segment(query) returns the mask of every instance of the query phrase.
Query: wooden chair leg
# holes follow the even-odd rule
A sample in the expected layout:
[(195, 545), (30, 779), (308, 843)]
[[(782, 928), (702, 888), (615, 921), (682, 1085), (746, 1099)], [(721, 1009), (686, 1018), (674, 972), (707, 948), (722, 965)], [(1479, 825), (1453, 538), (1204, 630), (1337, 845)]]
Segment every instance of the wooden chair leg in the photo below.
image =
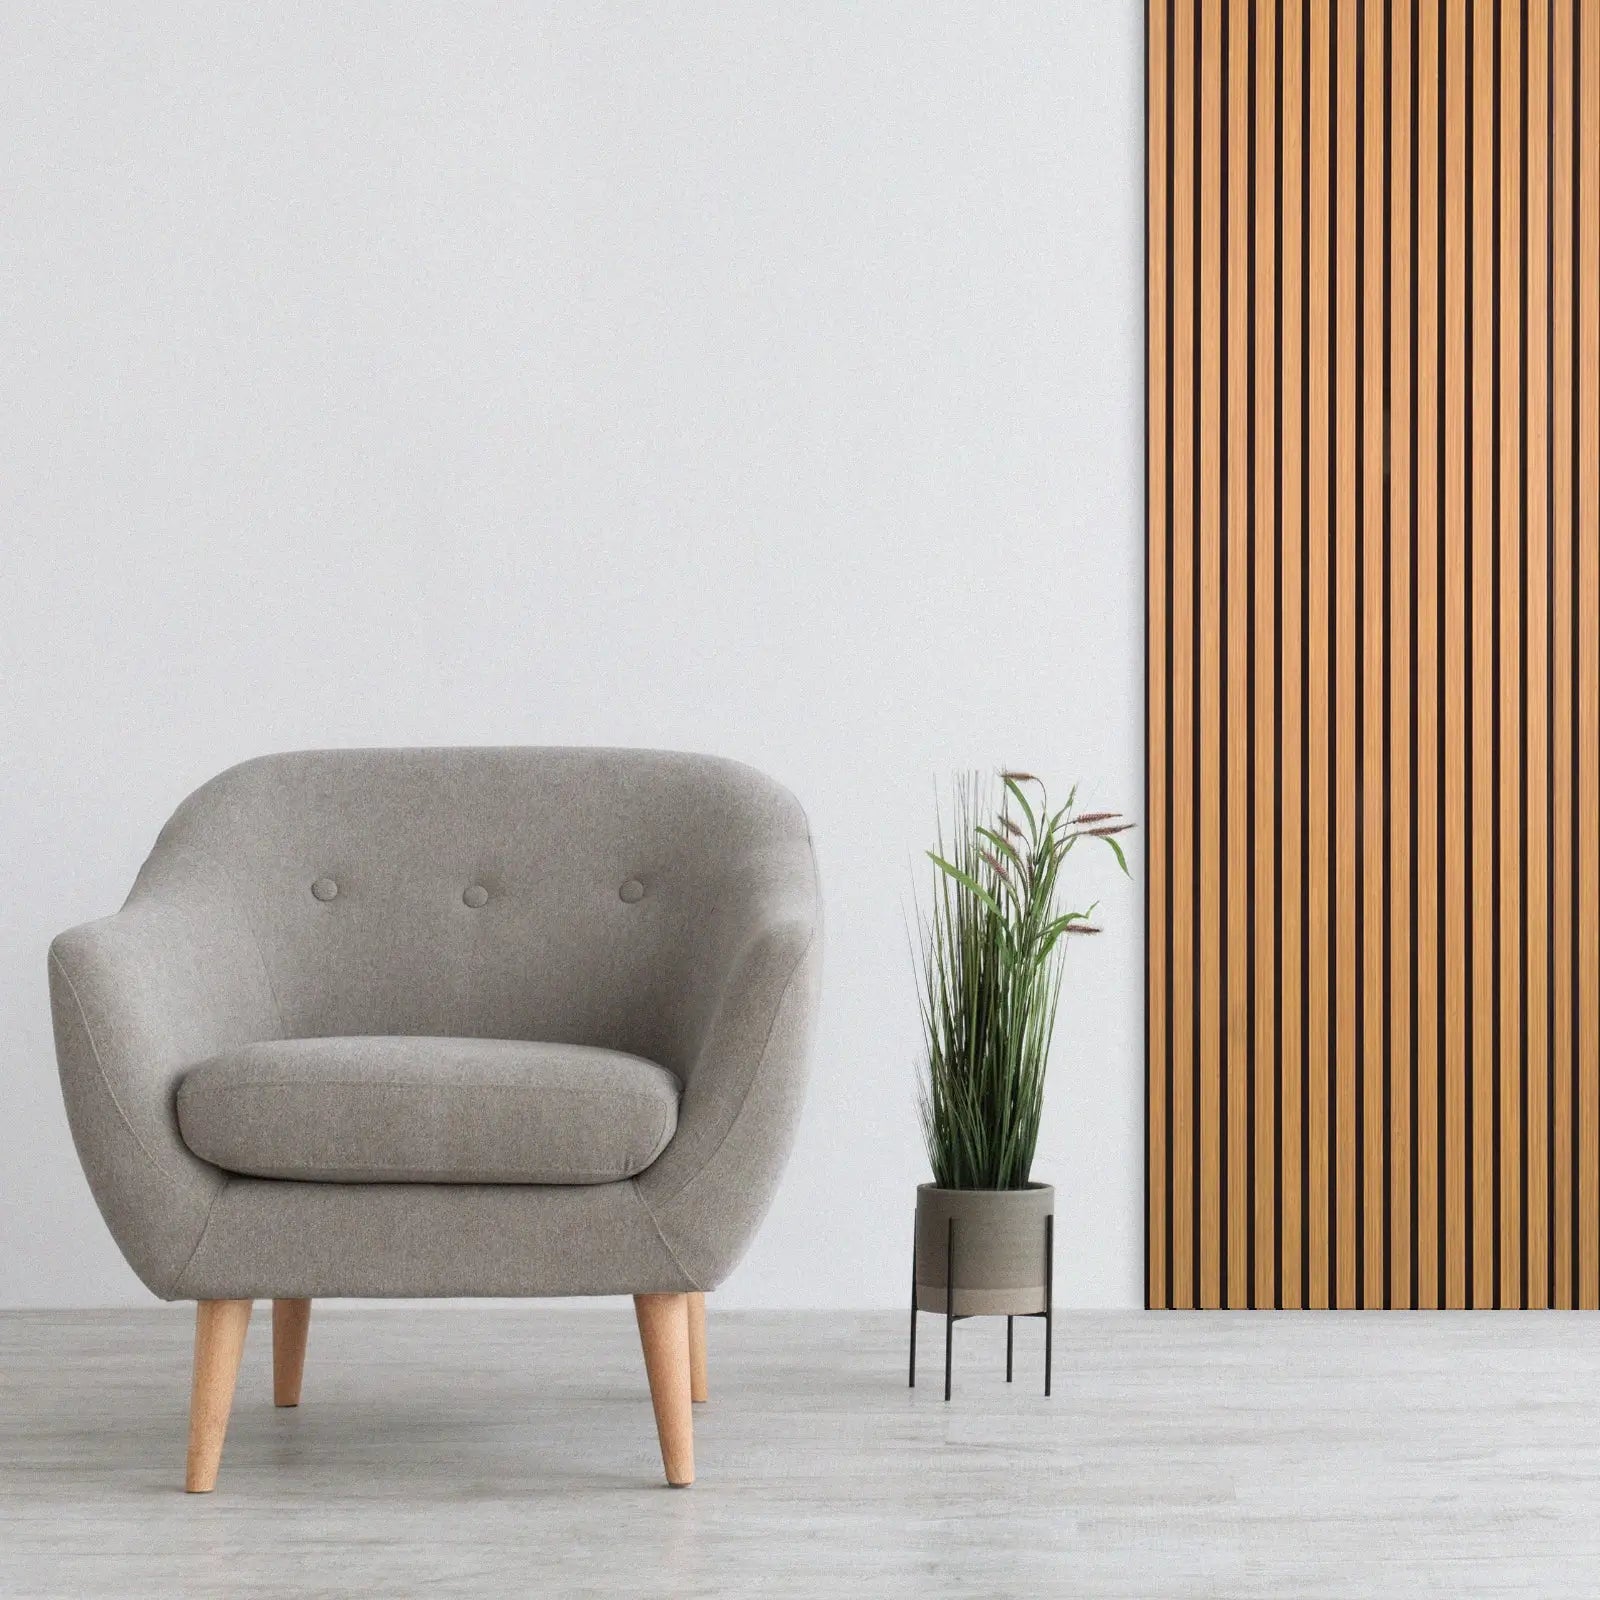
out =
[(197, 1307), (190, 1422), (185, 1488), (189, 1493), (208, 1493), (214, 1489), (252, 1305), (249, 1299), (199, 1301)]
[(676, 1488), (690, 1485), (694, 1479), (688, 1295), (680, 1293), (635, 1294), (634, 1302), (667, 1482)]
[(708, 1400), (706, 1303), (704, 1293), (694, 1291), (688, 1295), (688, 1318), (691, 1392), (693, 1403), (704, 1403)]
[(274, 1404), (279, 1407), (296, 1407), (300, 1401), (311, 1305), (311, 1299), (274, 1299), (272, 1316)]

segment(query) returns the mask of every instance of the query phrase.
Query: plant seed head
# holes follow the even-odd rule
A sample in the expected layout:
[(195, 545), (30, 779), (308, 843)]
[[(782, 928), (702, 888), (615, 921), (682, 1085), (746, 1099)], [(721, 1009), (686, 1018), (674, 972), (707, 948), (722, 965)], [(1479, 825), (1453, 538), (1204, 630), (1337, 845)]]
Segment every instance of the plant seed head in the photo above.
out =
[(982, 849), (979, 853), (982, 860), (987, 864), (1003, 879), (1009, 884), (1011, 881), (1009, 874), (999, 858), (990, 851)]

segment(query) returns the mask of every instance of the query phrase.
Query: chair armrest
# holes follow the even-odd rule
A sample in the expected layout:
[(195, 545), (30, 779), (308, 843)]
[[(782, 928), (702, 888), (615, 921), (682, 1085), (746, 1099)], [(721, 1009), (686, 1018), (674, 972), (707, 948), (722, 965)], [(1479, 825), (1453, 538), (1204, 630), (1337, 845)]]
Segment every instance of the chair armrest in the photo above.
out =
[(664, 1240), (688, 1276), (702, 1288), (714, 1287), (736, 1264), (770, 1203), (794, 1136), (805, 1088), (807, 1052), (821, 967), (821, 932), (815, 864), (807, 841), (748, 857), (735, 871), (708, 926), (687, 1023), (686, 1078), (677, 1132), (662, 1156), (635, 1181)]
[(50, 946), (48, 964), (58, 1063), (71, 1131), (92, 1192), (124, 1256), (145, 1285), (161, 1298), (177, 1298), (183, 1272), (204, 1231), (212, 1203), (226, 1182), (219, 1171), (190, 1153), (180, 1137), (174, 1109), (176, 1082), (186, 1068), (233, 1045), (280, 1035), (277, 1009), (253, 934), (222, 873), (203, 858), (166, 858), (158, 869), (148, 867), (120, 913), (61, 933)]

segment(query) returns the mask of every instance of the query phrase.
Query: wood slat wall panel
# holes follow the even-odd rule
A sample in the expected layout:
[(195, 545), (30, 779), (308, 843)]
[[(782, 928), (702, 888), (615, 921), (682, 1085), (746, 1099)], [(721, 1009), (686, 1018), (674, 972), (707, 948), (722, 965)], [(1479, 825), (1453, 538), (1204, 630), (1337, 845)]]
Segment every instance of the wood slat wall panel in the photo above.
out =
[(1148, 1299), (1151, 1306), (1600, 1306), (1600, 0), (1152, 0), (1148, 17), (1149, 840)]

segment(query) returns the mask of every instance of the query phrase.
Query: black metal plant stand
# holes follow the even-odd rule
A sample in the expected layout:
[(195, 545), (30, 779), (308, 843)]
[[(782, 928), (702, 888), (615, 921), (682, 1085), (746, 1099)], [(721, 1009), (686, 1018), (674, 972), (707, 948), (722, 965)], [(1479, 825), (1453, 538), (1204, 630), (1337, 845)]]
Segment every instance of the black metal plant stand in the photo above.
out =
[[(952, 1394), (953, 1330), (955, 1323), (983, 1313), (956, 1314), (953, 1309), (955, 1296), (955, 1217), (950, 1217), (947, 1223), (946, 1293), (944, 1372), (944, 1401), (949, 1402)], [(1045, 1324), (1044, 1394), (1047, 1398), (1051, 1393), (1053, 1341), (1053, 1214), (1045, 1217), (1045, 1310), (1020, 1315), (1043, 1319)], [(909, 1344), (909, 1387), (915, 1387), (918, 1310), (914, 1245)], [(1006, 1383), (1013, 1382), (1014, 1314), (1006, 1314)]]

